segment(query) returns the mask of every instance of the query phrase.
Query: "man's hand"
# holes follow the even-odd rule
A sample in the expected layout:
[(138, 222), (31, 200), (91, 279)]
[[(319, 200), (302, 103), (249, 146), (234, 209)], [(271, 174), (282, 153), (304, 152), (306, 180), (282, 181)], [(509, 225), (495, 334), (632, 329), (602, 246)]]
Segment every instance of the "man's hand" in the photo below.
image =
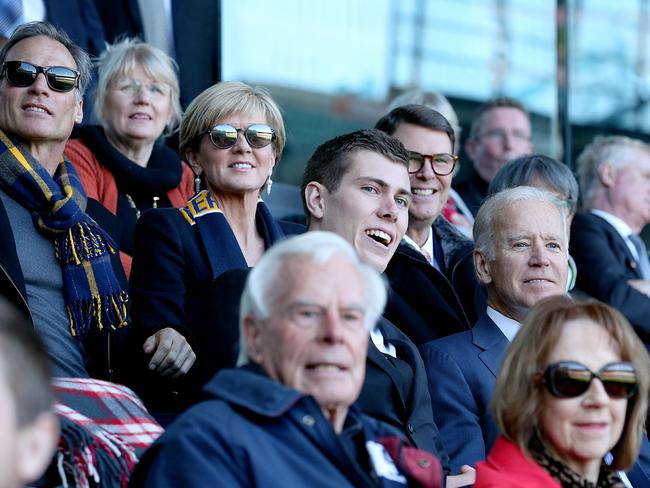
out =
[(194, 363), (196, 358), (195, 354), (185, 337), (172, 328), (168, 327), (157, 332), (151, 336), (144, 342), (143, 349), (145, 354), (153, 354), (149, 364), (149, 370), (158, 372), (162, 376), (169, 376), (176, 378), (187, 373)]
[(468, 465), (463, 465), (461, 468), (461, 474), (451, 476), (447, 476), (446, 481), (446, 488), (455, 488), (467, 486), (471, 486), (475, 483), (476, 477), (476, 472), (474, 468)]

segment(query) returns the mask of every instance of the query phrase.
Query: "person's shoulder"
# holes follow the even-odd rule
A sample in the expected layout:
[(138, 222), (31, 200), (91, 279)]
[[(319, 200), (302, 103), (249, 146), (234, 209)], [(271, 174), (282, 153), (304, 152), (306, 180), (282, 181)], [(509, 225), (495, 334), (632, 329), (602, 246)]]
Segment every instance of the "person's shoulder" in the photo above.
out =
[(420, 347), (421, 351), (441, 352), (451, 354), (457, 351), (469, 350), (472, 346), (472, 334), (471, 329), (453, 334), (425, 343)]

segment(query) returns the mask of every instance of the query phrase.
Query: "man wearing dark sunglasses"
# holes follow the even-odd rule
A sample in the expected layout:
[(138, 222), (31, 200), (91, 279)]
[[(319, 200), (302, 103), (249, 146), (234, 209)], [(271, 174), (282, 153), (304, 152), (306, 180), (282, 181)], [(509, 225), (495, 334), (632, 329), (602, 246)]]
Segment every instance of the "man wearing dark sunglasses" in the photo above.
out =
[[(90, 58), (63, 32), (47, 22), (34, 22), (18, 27), (0, 50), (0, 292), (6, 294), (28, 314), (47, 351), (54, 376), (71, 377), (95, 376), (109, 378), (115, 365), (110, 363), (107, 352), (117, 353), (117, 336), (108, 332), (126, 325), (126, 284), (117, 257), (118, 250), (110, 236), (98, 225), (107, 211), (97, 203), (88, 201), (72, 165), (63, 158), (63, 150), (75, 122), (81, 122), (84, 91), (90, 80)], [(116, 337), (109, 347), (109, 336)]]
[(566, 214), (564, 209), (552, 194), (529, 187), (519, 187), (501, 192), (488, 199), (477, 215), (474, 227), (474, 263), (478, 279), (487, 287), (488, 307), (471, 330), (430, 342), (420, 348), (427, 371), (435, 421), (440, 430), (444, 445), (449, 452), (452, 470), (466, 464), (472, 465), (486, 457), (499, 432), (490, 412), (490, 402), (501, 361), (510, 341), (518, 331), (519, 324), (533, 305), (543, 298), (564, 293), (568, 269), (567, 250), (568, 246)]
[[(376, 127), (401, 141), (409, 152), (409, 179), (413, 198), (409, 211), (409, 219), (407, 231), (386, 269), (386, 274), (394, 292), (386, 316), (405, 332), (416, 345), (469, 329), (477, 318), (472, 299), (467, 305), (463, 304), (455, 286), (458, 274), (466, 274), (462, 282), (477, 285), (472, 268), (468, 258), (472, 251), (472, 243), (443, 218), (442, 211), (447, 201), (457, 156), (452, 153), (455, 143), (455, 134), (451, 125), (439, 112), (422, 105), (411, 104), (395, 108), (377, 122)], [(462, 295), (473, 299), (473, 293), (469, 291)]]

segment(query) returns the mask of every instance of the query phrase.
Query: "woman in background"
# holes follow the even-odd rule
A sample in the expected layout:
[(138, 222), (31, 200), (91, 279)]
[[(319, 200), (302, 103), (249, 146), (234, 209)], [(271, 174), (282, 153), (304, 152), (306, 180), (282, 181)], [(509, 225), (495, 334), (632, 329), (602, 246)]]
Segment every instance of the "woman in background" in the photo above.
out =
[(192, 170), (183, 163), (175, 152), (164, 144), (163, 137), (176, 129), (182, 114), (179, 99), (179, 85), (172, 60), (162, 50), (137, 40), (125, 39), (107, 47), (98, 60), (98, 82), (94, 110), (99, 126), (77, 126), (66, 146), (65, 153), (77, 170), (88, 196), (98, 201), (117, 217), (120, 235), (121, 260), (128, 278), (130, 273), (136, 221), (144, 210), (157, 207), (181, 207), (194, 194)]

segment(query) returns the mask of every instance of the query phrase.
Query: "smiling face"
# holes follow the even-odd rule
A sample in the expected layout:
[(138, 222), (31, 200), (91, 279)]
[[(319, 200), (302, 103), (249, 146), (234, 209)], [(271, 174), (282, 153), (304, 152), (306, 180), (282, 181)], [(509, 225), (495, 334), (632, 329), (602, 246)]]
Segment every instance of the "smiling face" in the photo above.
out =
[(473, 138), (467, 141), (466, 150), (474, 165), (475, 169), (481, 178), (489, 183), (497, 172), (507, 161), (532, 152), (531, 133), (531, 124), (527, 115), (516, 107), (497, 107), (484, 112), (481, 116), (478, 134)]
[[(187, 154), (188, 161), (196, 172), (204, 174), (208, 189), (215, 195), (226, 193), (238, 194), (259, 191), (266, 180), (271, 174), (275, 161), (273, 143), (259, 149), (251, 147), (245, 138), (243, 131), (239, 131), (236, 144), (230, 148), (224, 149), (218, 148), (212, 144), (210, 137), (207, 133), (201, 137), (197, 150), (188, 149)], [(214, 124), (228, 124), (236, 128), (244, 129), (254, 124), (269, 124), (263, 114), (259, 113), (235, 114), (218, 121)]]
[(314, 397), (330, 420), (337, 417), (341, 427), (349, 406), (358, 398), (364, 379), (368, 339), (368, 331), (363, 324), (367, 305), (361, 276), (355, 267), (346, 260), (336, 255), (323, 264), (317, 264), (311, 258), (303, 256), (293, 256), (284, 263), (278, 291), (271, 303), (271, 312), (269, 318), (262, 321), (247, 317), (244, 322), (246, 344), (250, 358), (260, 365), (272, 379)]
[[(543, 404), (540, 422), (544, 438), (561, 461), (582, 475), (597, 473), (603, 456), (614, 447), (622, 434), (628, 399), (613, 399), (608, 396), (600, 380), (594, 379), (586, 393), (575, 398), (557, 398), (544, 389), (542, 400)], [(621, 361), (619, 350), (603, 327), (588, 319), (577, 319), (566, 323), (557, 344), (551, 352), (548, 360), (548, 364), (560, 361), (575, 361), (583, 364), (592, 371), (596, 372), (608, 363)]]
[(171, 112), (171, 88), (165, 83), (149, 78), (141, 67), (136, 66), (133, 71), (119, 77), (111, 82), (106, 93), (103, 114), (106, 121), (107, 128), (118, 141), (128, 145), (144, 143), (151, 144), (161, 135), (170, 118)]
[[(417, 174), (410, 174), (410, 181), (413, 198), (409, 211), (409, 226), (420, 224), (430, 226), (442, 210), (447, 200), (453, 174), (442, 176), (435, 175), (431, 163), (428, 159)], [(440, 154), (444, 153), (449, 154), (453, 153), (452, 145), (448, 135), (444, 132), (408, 123), (401, 123), (392, 135), (403, 143), (407, 150), (429, 155)]]
[(311, 215), (310, 230), (325, 230), (338, 234), (352, 244), (362, 260), (380, 273), (384, 271), (406, 230), (408, 223), (408, 212), (411, 196), (407, 167), (371, 151), (359, 150), (349, 156), (351, 161), (336, 190), (330, 193), (324, 185), (314, 182), (309, 183), (305, 189), (305, 196), (307, 207)]
[(568, 266), (567, 245), (564, 232), (563, 218), (558, 209), (549, 202), (538, 200), (519, 201), (506, 207), (496, 216), (493, 224), (495, 257), (492, 259), (479, 250), (474, 251), (474, 263), (480, 280), (488, 287), (488, 304), (501, 313), (520, 322), (530, 308), (543, 298), (565, 292)]
[[(0, 82), (0, 128), (16, 136), (28, 149), (34, 144), (58, 144), (62, 146), (69, 137), (75, 122), (82, 122), (82, 99), (77, 99), (77, 89), (65, 93), (54, 91), (48, 86), (44, 74), (39, 74), (33, 84), (27, 87), (14, 87), (4, 77)], [(6, 61), (24, 61), (41, 66), (63, 66), (76, 69), (76, 64), (70, 52), (60, 43), (44, 36), (37, 36), (21, 40), (7, 52)]]

